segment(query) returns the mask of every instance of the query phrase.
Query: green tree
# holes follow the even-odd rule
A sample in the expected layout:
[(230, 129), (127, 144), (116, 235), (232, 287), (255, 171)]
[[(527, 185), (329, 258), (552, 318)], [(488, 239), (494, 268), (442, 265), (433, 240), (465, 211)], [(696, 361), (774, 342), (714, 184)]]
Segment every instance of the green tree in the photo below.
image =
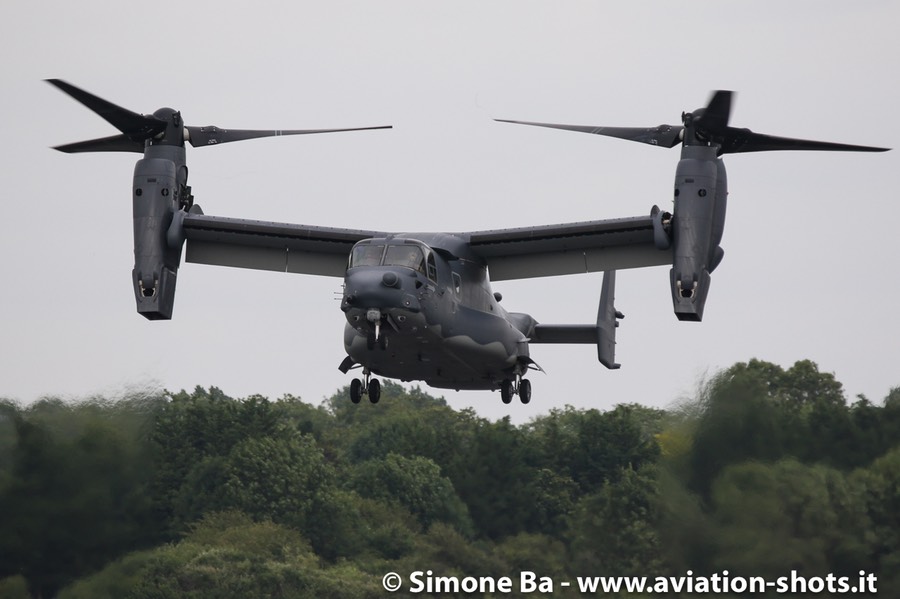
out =
[(535, 471), (534, 478), (530, 487), (534, 509), (532, 520), (529, 524), (528, 531), (550, 535), (558, 539), (563, 538), (567, 530), (570, 518), (580, 494), (578, 485), (568, 476), (560, 474), (548, 468), (540, 468)]
[(303, 536), (295, 530), (266, 521), (256, 522), (238, 512), (208, 514), (182, 541), (149, 551), (128, 555), (97, 574), (70, 587), (60, 594), (60, 599), (113, 598), (127, 596), (136, 599), (184, 598), (188, 599), (214, 597), (225, 599), (302, 598), (366, 599), (383, 596), (380, 580), (348, 564), (331, 567), (324, 567)]
[(540, 453), (542, 465), (554, 471), (568, 476), (578, 484), (584, 493), (598, 491), (606, 481), (614, 481), (625, 468), (639, 469), (642, 465), (655, 462), (660, 452), (654, 436), (661, 427), (659, 412), (627, 405), (620, 405), (607, 412), (595, 410), (576, 410), (568, 405), (564, 411), (554, 410), (548, 415), (535, 420), (528, 429)]
[(268, 518), (274, 521), (289, 523), (301, 530), (307, 529), (315, 504), (317, 495), (326, 485), (331, 484), (331, 473), (325, 462), (321, 451), (311, 436), (300, 436), (290, 439), (266, 437), (248, 438), (234, 447), (225, 464), (222, 492), (229, 507), (240, 510), (258, 519)]
[(560, 540), (544, 534), (526, 533), (519, 534), (505, 538), (494, 547), (493, 554), (506, 565), (500, 575), (508, 575), (514, 580), (524, 571), (534, 572), (541, 576), (547, 576), (556, 581), (566, 580), (569, 575), (569, 561), (565, 544)]
[(824, 373), (820, 371), (817, 364), (809, 360), (801, 360), (796, 362), (786, 371), (779, 391), (785, 397), (788, 402), (798, 405), (807, 405), (814, 402), (824, 402), (844, 407), (846, 403), (842, 385), (835, 377), (833, 373)]
[(717, 374), (701, 391), (700, 403), (702, 410), (693, 439), (689, 460), (692, 487), (707, 496), (711, 482), (724, 467), (751, 459), (772, 462), (785, 457), (794, 457), (806, 463), (824, 463), (835, 467), (847, 469), (863, 466), (889, 449), (900, 436), (900, 408), (895, 412), (886, 405), (882, 408), (874, 406), (864, 398), (847, 407), (841, 383), (836, 381), (833, 374), (820, 372), (815, 363), (807, 360), (797, 362), (788, 370), (767, 362), (752, 360), (747, 363), (739, 363)]
[(824, 466), (806, 466), (794, 460), (783, 460), (774, 464), (748, 463), (727, 468), (713, 486), (714, 520), (716, 524), (717, 551), (715, 565), (745, 575), (754, 575), (775, 578), (793, 570), (809, 574), (826, 572), (854, 576), (868, 565), (870, 522), (866, 513), (864, 499), (858, 488), (848, 482), (844, 474)]
[(345, 427), (359, 428), (375, 422), (392, 419), (397, 413), (410, 412), (427, 412), (435, 408), (448, 408), (447, 402), (442, 398), (435, 397), (423, 391), (418, 386), (408, 390), (402, 385), (389, 380), (382, 381), (381, 395), (378, 405), (373, 405), (367, 402), (359, 404), (354, 404), (349, 401), (349, 385), (325, 401), (325, 410), (333, 416), (337, 426), (345, 430)]
[(414, 550), (417, 536), (421, 529), (419, 521), (405, 508), (396, 503), (362, 497), (355, 493), (348, 493), (342, 497), (352, 516), (348, 519), (350, 526), (350, 532), (343, 532), (348, 546), (352, 547), (352, 551), (345, 551), (341, 556), (352, 556), (354, 563), (359, 564), (363, 570), (374, 573), (390, 571), (389, 562), (411, 554)]
[(572, 560), (572, 570), (576, 572), (602, 572), (606, 575), (639, 576), (662, 569), (663, 559), (659, 535), (660, 499), (656, 467), (649, 465), (639, 470), (625, 467), (615, 479), (606, 482), (598, 492), (586, 496), (580, 501), (573, 518), (570, 543)]
[(763, 384), (765, 396), (798, 409), (816, 402), (822, 402), (845, 406), (846, 401), (841, 383), (837, 381), (833, 374), (820, 372), (817, 364), (809, 360), (799, 360), (786, 370), (775, 364), (755, 359), (745, 363), (738, 363), (727, 369), (722, 373), (725, 378), (736, 376), (752, 378)]
[(193, 393), (180, 392), (172, 395), (157, 413), (150, 437), (153, 447), (155, 466), (152, 492), (159, 518), (168, 524), (167, 535), (173, 539), (183, 531), (185, 525), (206, 511), (205, 500), (210, 500), (209, 510), (223, 508), (219, 491), (223, 461), (235, 447), (246, 440), (295, 434), (289, 423), (269, 400), (260, 396), (252, 396), (242, 401), (234, 400), (213, 386), (207, 391), (198, 386)]
[(470, 445), (480, 421), (471, 410), (457, 411), (450, 408), (443, 399), (433, 397), (417, 388), (408, 391), (398, 384), (386, 382), (378, 405), (352, 404), (341, 394), (336, 394), (330, 401), (330, 409), (335, 415), (332, 427), (324, 443), (338, 459), (351, 463), (383, 458), (392, 452), (410, 458), (420, 456), (430, 459), (440, 466), (443, 475), (453, 479), (468, 468), (463, 456)]
[(605, 412), (565, 407), (517, 427), (508, 418), (492, 422), (417, 389), (386, 382), (379, 405), (349, 403), (345, 389), (317, 408), (289, 395), (275, 402), (259, 396), (233, 400), (215, 387), (190, 392), (134, 394), (116, 402), (97, 397), (77, 403), (48, 398), (26, 407), (0, 401), (0, 596), (72, 597), (382, 597), (380, 578), (385, 572), (433, 569), (437, 576), (503, 576), (529, 570), (556, 577), (593, 572), (622, 575), (685, 570), (778, 576), (793, 567), (816, 576), (828, 571), (855, 577), (860, 569), (878, 574), (880, 594), (895, 595), (900, 582), (900, 388), (892, 389), (881, 406), (862, 398), (847, 406), (840, 383), (808, 360), (787, 368), (753, 359), (717, 373), (693, 402), (667, 412), (629, 404)]
[(28, 584), (23, 576), (19, 575), (0, 579), (0, 597), (4, 597), (4, 599), (30, 599), (31, 595), (28, 591)]
[(768, 372), (769, 368), (751, 362), (752, 369), (739, 365), (717, 375), (701, 389), (700, 401), (703, 410), (697, 423), (688, 460), (690, 472), (690, 487), (707, 499), (712, 484), (721, 471), (729, 465), (741, 463), (748, 460), (774, 461), (783, 455), (783, 431), (785, 411), (779, 409), (770, 397), (771, 381), (759, 377), (759, 371)]
[(533, 499), (536, 456), (535, 447), (523, 430), (511, 424), (506, 417), (494, 423), (481, 421), (468, 448), (459, 456), (466, 466), (465, 470), (456, 473), (452, 479), (453, 485), (467, 505), (475, 527), (483, 535), (492, 539), (498, 539), (538, 527)]
[(473, 541), (460, 533), (453, 527), (440, 522), (435, 524), (425, 533), (417, 537), (414, 550), (408, 555), (394, 563), (397, 572), (411, 572), (419, 570), (432, 570), (437, 576), (467, 576), (489, 576), (494, 577), (502, 575), (506, 569), (506, 563), (494, 553), (492, 544), (484, 541)]
[(18, 405), (11, 401), (0, 398), (0, 492), (2, 492), (3, 485), (12, 468), (12, 458), (14, 449), (17, 442), (16, 421), (20, 417)]
[(866, 468), (855, 471), (850, 478), (851, 484), (863, 493), (866, 512), (871, 524), (866, 530), (872, 539), (871, 558), (873, 563), (868, 570), (878, 572), (880, 584), (879, 592), (895, 595), (900, 591), (900, 443), (895, 448)]
[(131, 548), (148, 544), (156, 538), (147, 489), (147, 474), (140, 444), (128, 438), (94, 406), (66, 406), (53, 401), (38, 405), (34, 419), (29, 411), (15, 417), (15, 445), (11, 452), (11, 469), (6, 483), (0, 491), (0, 510), (5, 516), (0, 522), (0, 575), (23, 574), (32, 595), (39, 597), (52, 597), (64, 584), (98, 568), (108, 560)]
[(885, 399), (882, 407), (874, 405), (862, 396), (850, 406), (850, 419), (854, 436), (852, 443), (843, 449), (852, 457), (852, 461), (847, 460), (847, 466), (860, 467), (866, 466), (879, 457), (885, 454), (900, 443), (900, 387), (891, 390)]
[(435, 522), (446, 522), (467, 536), (472, 534), (472, 524), (465, 505), (456, 493), (450, 480), (442, 476), (439, 468), (432, 460), (422, 457), (409, 458), (391, 453), (384, 458), (361, 463), (355, 468), (352, 484), (354, 489), (362, 496), (371, 498), (397, 502), (415, 516), (423, 528), (427, 530)]
[(845, 405), (825, 400), (815, 399), (806, 405), (803, 433), (802, 437), (793, 441), (798, 446), (786, 448), (788, 452), (808, 463), (822, 462), (836, 467), (850, 468), (868, 463), (874, 456), (869, 456), (868, 449), (872, 446), (871, 439), (864, 439), (860, 437), (851, 412)]

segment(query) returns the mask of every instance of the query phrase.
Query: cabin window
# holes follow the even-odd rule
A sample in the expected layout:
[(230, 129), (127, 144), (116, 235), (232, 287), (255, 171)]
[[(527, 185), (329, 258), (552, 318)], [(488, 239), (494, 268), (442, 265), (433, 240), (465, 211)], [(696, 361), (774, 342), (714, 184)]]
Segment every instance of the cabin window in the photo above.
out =
[(349, 268), (364, 266), (377, 266), (381, 264), (385, 246), (381, 245), (362, 244), (354, 247), (351, 254)]

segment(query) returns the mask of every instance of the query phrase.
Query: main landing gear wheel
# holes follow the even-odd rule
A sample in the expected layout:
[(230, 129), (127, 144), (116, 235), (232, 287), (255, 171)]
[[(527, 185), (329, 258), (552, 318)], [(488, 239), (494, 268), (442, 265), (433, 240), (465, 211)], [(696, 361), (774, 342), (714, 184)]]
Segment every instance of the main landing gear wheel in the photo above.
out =
[(359, 404), (361, 400), (362, 392), (362, 380), (355, 378), (350, 382), (350, 396), (351, 402), (355, 404)]
[(500, 387), (501, 400), (505, 404), (511, 403), (513, 396), (518, 395), (522, 404), (528, 404), (531, 399), (532, 390), (530, 381), (524, 378), (520, 378), (517, 385), (511, 380), (507, 379), (501, 382)]
[(512, 400), (512, 396), (514, 395), (513, 382), (508, 379), (502, 381), (500, 388), (501, 399), (504, 404), (509, 404)]
[(380, 383), (378, 379), (372, 379), (368, 385), (367, 393), (372, 404), (376, 404), (380, 400), (381, 388)]
[(518, 389), (518, 393), (520, 400), (522, 404), (528, 404), (531, 399), (531, 385), (530, 381), (526, 379), (522, 379), (519, 384)]

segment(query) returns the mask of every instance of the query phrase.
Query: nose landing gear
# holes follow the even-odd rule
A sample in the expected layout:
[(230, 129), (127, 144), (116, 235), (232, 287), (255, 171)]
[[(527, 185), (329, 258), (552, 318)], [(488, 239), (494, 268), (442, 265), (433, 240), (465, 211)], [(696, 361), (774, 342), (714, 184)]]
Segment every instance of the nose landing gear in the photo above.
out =
[(373, 378), (369, 379), (371, 374), (366, 368), (363, 372), (365, 381), (355, 378), (351, 381), (350, 388), (350, 398), (353, 404), (359, 404), (364, 394), (368, 396), (369, 400), (372, 404), (376, 404), (380, 400), (381, 388), (380, 380)]
[(522, 404), (528, 404), (531, 399), (531, 385), (530, 381), (518, 375), (516, 384), (508, 378), (501, 382), (500, 389), (501, 399), (504, 404), (511, 403), (513, 395), (518, 395)]

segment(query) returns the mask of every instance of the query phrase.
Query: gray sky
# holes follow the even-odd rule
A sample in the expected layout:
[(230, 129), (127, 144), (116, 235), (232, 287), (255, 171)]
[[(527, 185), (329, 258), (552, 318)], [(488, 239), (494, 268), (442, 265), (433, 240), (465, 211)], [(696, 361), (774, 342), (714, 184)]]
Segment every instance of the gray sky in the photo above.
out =
[[(668, 209), (678, 152), (589, 135), (494, 123), (492, 118), (625, 126), (678, 125), (681, 112), (704, 106), (712, 89), (738, 90), (730, 124), (769, 134), (891, 147), (899, 137), (900, 4), (893, 1), (830, 1), (471, 2), (365, 1), (254, 3), (254, 8), (225, 10), (219, 2), (58, 2), (56, 8), (15, 0), (5, 3), (0, 23), (3, 217), (0, 228), (0, 395), (30, 402), (47, 393), (73, 397), (151, 386), (175, 389), (215, 385), (234, 396), (291, 394), (316, 402), (350, 381), (341, 373), (343, 316), (335, 299), (341, 280), (187, 264), (180, 269), (174, 320), (150, 323), (136, 314), (130, 280), (133, 261), (130, 185), (136, 154), (60, 154), (49, 146), (116, 133), (107, 123), (41, 80), (60, 77), (138, 113), (175, 106), (189, 124), (244, 128), (304, 128), (394, 125), (393, 130), (250, 141), (216, 148), (187, 149), (194, 195), (207, 214), (299, 223), (403, 231), (462, 231), (641, 215), (655, 203)], [(722, 263), (714, 275), (703, 323), (679, 323), (672, 312), (666, 267), (619, 273), (616, 306), (627, 315), (618, 332), (619, 372), (603, 369), (590, 346), (535, 346), (531, 353), (548, 374), (533, 373), (533, 403), (503, 406), (497, 393), (434, 391), (458, 408), (470, 406), (491, 419), (510, 413), (517, 423), (565, 404), (605, 409), (623, 401), (663, 407), (694, 392), (699, 379), (733, 363), (756, 357), (786, 366), (808, 358), (843, 382), (850, 399), (860, 392), (877, 401), (900, 382), (900, 334), (896, 174), (900, 172), (900, 151), (883, 154), (788, 152), (728, 156), (730, 194)], [(509, 310), (527, 312), (546, 323), (590, 323), (595, 317), (601, 276), (581, 275), (495, 284)]]

